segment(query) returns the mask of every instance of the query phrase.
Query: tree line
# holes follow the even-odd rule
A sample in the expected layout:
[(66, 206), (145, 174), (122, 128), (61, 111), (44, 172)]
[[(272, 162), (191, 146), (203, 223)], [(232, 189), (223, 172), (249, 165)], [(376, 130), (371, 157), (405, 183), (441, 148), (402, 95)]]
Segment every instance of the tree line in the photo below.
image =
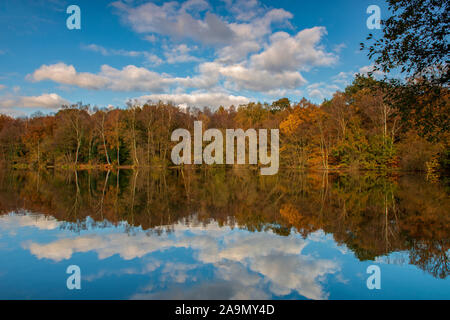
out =
[[(164, 166), (172, 166), (170, 158), (171, 150), (176, 143), (171, 141), (171, 133), (179, 127), (193, 131), (193, 121), (202, 120), (204, 130), (211, 128), (226, 129), (241, 128), (245, 130), (249, 128), (280, 129), (280, 167), (311, 169), (395, 169), (429, 171), (448, 170), (450, 161), (448, 128), (440, 126), (435, 120), (431, 129), (425, 131), (423, 122), (414, 117), (405, 118), (390, 100), (386, 93), (396, 90), (369, 76), (357, 76), (351, 85), (319, 105), (305, 99), (295, 103), (284, 97), (270, 104), (253, 102), (228, 108), (221, 107), (214, 111), (207, 107), (202, 109), (194, 108), (184, 109), (169, 103), (147, 103), (143, 105), (129, 102), (126, 108), (101, 109), (80, 103), (63, 107), (54, 114), (45, 115), (38, 112), (29, 117), (13, 118), (0, 114), (0, 162), (17, 167), (74, 167), (78, 168)], [(448, 93), (448, 88), (435, 103), (444, 107), (434, 111), (449, 114)]]

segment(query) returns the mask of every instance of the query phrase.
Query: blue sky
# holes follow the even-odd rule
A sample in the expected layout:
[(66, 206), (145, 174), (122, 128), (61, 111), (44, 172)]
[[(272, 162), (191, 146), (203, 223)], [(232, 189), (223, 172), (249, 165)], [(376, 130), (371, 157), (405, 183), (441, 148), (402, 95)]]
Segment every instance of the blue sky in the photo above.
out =
[[(105, 107), (110, 105), (123, 107), (128, 99), (160, 101), (171, 101), (177, 104), (201, 107), (207, 105), (211, 107), (237, 105), (251, 101), (271, 102), (282, 97), (289, 97), (294, 102), (304, 97), (318, 103), (350, 83), (355, 73), (369, 71), (371, 64), (364, 52), (359, 52), (359, 45), (372, 30), (367, 29), (367, 7), (374, 4), (380, 6), (382, 18), (388, 13), (385, 2), (380, 0), (288, 1), (227, 0), (149, 1), (132, 0), (110, 1), (7, 0), (0, 2), (0, 112), (17, 116), (38, 111), (55, 112), (61, 104), (81, 102), (94, 106)], [(69, 30), (66, 25), (68, 5), (77, 4), (81, 10), (81, 30)]]

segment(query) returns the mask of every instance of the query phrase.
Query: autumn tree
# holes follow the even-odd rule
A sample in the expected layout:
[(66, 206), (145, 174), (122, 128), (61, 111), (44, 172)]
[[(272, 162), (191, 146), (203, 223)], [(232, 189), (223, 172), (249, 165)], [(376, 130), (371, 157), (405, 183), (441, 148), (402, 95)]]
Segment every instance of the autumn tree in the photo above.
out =
[[(393, 14), (383, 22), (382, 37), (377, 40), (371, 33), (367, 39), (368, 44), (361, 44), (362, 50), (367, 48), (369, 58), (375, 61), (375, 69), (384, 72), (385, 76), (384, 83), (388, 90), (389, 99), (395, 108), (401, 113), (403, 121), (415, 126), (419, 134), (430, 140), (438, 141), (449, 131), (450, 125), (449, 115), (450, 111), (448, 88), (450, 71), (449, 66), (449, 55), (448, 30), (450, 5), (448, 1), (438, 0), (388, 0), (389, 9)], [(404, 79), (389, 77), (390, 71), (398, 71)]]

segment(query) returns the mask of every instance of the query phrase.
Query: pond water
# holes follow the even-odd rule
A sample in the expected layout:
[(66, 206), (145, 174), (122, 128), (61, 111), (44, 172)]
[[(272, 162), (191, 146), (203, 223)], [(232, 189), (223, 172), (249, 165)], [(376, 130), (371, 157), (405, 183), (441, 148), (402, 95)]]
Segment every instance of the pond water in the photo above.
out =
[[(450, 299), (449, 259), (450, 247), (450, 188), (448, 182), (420, 175), (392, 174), (306, 173), (295, 171), (281, 171), (275, 176), (260, 176), (257, 170), (216, 169), (196, 170), (140, 171), (0, 171), (0, 299)], [(65, 272), (70, 265), (79, 266), (81, 273), (81, 290), (68, 290), (66, 283), (70, 275)], [(367, 280), (371, 275), (366, 270), (374, 264), (380, 268), (380, 289), (368, 289)]]

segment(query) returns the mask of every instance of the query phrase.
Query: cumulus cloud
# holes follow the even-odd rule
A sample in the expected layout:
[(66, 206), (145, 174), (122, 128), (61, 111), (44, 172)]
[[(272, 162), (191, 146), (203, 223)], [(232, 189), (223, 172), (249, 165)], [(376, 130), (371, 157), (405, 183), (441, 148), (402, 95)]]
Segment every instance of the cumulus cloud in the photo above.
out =
[(226, 64), (235, 63), (239, 62), (246, 58), (250, 54), (259, 51), (261, 47), (261, 45), (258, 41), (254, 40), (249, 40), (247, 41), (242, 41), (233, 45), (226, 46), (220, 50), (219, 49), (217, 62)]
[[(257, 17), (251, 19), (251, 21), (244, 23), (235, 22), (228, 24), (235, 34), (235, 40), (238, 41), (259, 40), (263, 39), (263, 37), (272, 33), (272, 25), (276, 23), (285, 23), (289, 25), (288, 22), (293, 16), (291, 13), (283, 9), (272, 9)], [(234, 41), (232, 44), (234, 45)]]
[(306, 87), (309, 97), (317, 101), (318, 102), (320, 102), (326, 98), (331, 98), (336, 91), (341, 89), (338, 85), (334, 84), (330, 84), (322, 82), (317, 82), (319, 83), (314, 83)]
[(281, 254), (277, 252), (267, 256), (260, 256), (255, 259), (250, 266), (251, 270), (264, 274), (266, 278), (271, 279), (271, 291), (280, 296), (289, 294), (293, 291), (296, 291), (307, 298), (312, 299), (326, 299), (328, 295), (324, 293), (322, 288), (318, 282), (318, 280), (331, 273), (335, 273), (339, 270), (337, 265), (334, 261), (319, 259), (313, 259), (307, 256), (287, 255)]
[[(246, 103), (248, 99), (239, 95), (235, 96), (236, 91), (256, 92), (270, 95), (276, 92), (299, 92), (299, 88), (308, 83), (303, 74), (317, 67), (333, 66), (339, 59), (336, 54), (325, 49), (321, 42), (328, 32), (324, 27), (315, 27), (302, 30), (294, 34), (271, 31), (275, 25), (292, 27), (289, 22), (293, 15), (284, 9), (272, 9), (261, 5), (258, 1), (224, 0), (229, 15), (225, 18), (212, 13), (214, 9), (204, 0), (189, 0), (181, 3), (173, 1), (161, 4), (126, 1), (117, 1), (111, 4), (120, 18), (136, 32), (142, 34), (143, 38), (153, 42), (160, 36), (169, 37), (177, 42), (165, 42), (161, 57), (145, 52), (106, 48), (96, 44), (89, 44), (83, 48), (106, 56), (115, 55), (134, 57), (145, 57), (149, 64), (156, 65), (166, 62), (170, 64), (192, 62), (197, 62), (193, 73), (182, 77), (153, 71), (149, 68), (132, 65), (128, 65), (120, 69), (104, 64), (98, 72), (78, 72), (74, 66), (61, 63), (50, 65), (43, 65), (26, 78), (34, 82), (47, 80), (91, 90), (134, 91), (144, 91), (150, 94), (142, 97), (154, 100), (171, 101), (180, 105), (193, 106), (206, 105), (213, 106)], [(309, 89), (310, 95), (319, 98), (326, 97), (331, 87)], [(213, 56), (194, 54), (193, 51), (208, 50), (213, 46)], [(206, 46), (196, 46), (191, 40), (199, 42)], [(199, 92), (203, 90), (218, 91), (210, 93)], [(338, 52), (342, 45), (336, 47)]]
[[(142, 274), (144, 269), (150, 272), (158, 268), (162, 271), (157, 283), (164, 283), (163, 287), (169, 290), (154, 292), (151, 284), (142, 292), (132, 296), (136, 298), (191, 297), (204, 297), (206, 292), (217, 298), (233, 298), (238, 299), (255, 297), (268, 298), (266, 287), (268, 283), (271, 294), (282, 296), (295, 292), (310, 299), (326, 299), (328, 295), (322, 288), (321, 280), (328, 275), (335, 274), (341, 269), (335, 261), (318, 258), (302, 253), (309, 242), (296, 235), (282, 237), (269, 232), (261, 233), (253, 233), (245, 231), (235, 232), (229, 227), (219, 228), (216, 222), (205, 226), (186, 226), (180, 223), (175, 226), (171, 235), (149, 236), (142, 232), (138, 232), (132, 236), (122, 233), (99, 234), (94, 232), (70, 238), (61, 239), (45, 244), (26, 242), (22, 246), (40, 259), (44, 258), (59, 261), (70, 259), (74, 253), (96, 252), (100, 260), (117, 254), (125, 260), (139, 258), (144, 259), (147, 254), (178, 248), (185, 248), (191, 251), (195, 262), (189, 264), (166, 262), (153, 262), (149, 268), (119, 271), (129, 274)], [(191, 271), (197, 274), (201, 267), (206, 265), (213, 265), (215, 277), (212, 282), (202, 283), (187, 291), (182, 290), (176, 295), (173, 287), (195, 279), (191, 276)], [(102, 274), (114, 274), (103, 270)]]
[(155, 91), (159, 92), (164, 90), (174, 83), (174, 79), (168, 76), (162, 75), (156, 72), (154, 72), (142, 67), (137, 67), (133, 65), (129, 65), (124, 67), (120, 70), (104, 64), (101, 68), (100, 76), (106, 79), (106, 87), (114, 91)]
[(246, 104), (250, 101), (247, 97), (241, 96), (236, 96), (220, 92), (195, 92), (191, 93), (171, 94), (156, 94), (141, 96), (136, 99), (142, 103), (149, 101), (157, 102), (160, 101), (166, 102), (170, 102), (183, 107), (202, 107), (206, 106), (214, 108), (217, 108), (221, 106), (228, 107), (232, 105), (237, 106), (241, 104)]
[(227, 66), (220, 67), (220, 73), (228, 79), (228, 85), (239, 90), (243, 89), (255, 91), (267, 91), (281, 88), (294, 89), (306, 83), (307, 82), (299, 72), (293, 71), (285, 71), (277, 73), (273, 73), (267, 70), (261, 70), (252, 68), (248, 68), (241, 65), (233, 65)]
[(262, 92), (279, 89), (295, 89), (307, 83), (303, 76), (298, 71), (290, 70), (282, 70), (275, 72), (241, 64), (226, 65), (218, 62), (204, 62), (197, 67), (198, 74), (193, 77), (173, 77), (169, 75), (155, 72), (143, 67), (131, 65), (126, 66), (121, 69), (117, 69), (108, 65), (102, 65), (99, 73), (78, 72), (74, 66), (61, 63), (50, 65), (44, 65), (27, 76), (28, 80), (35, 82), (49, 80), (62, 84), (71, 85), (93, 90), (104, 89), (116, 91), (148, 91), (156, 93), (166, 92), (173, 87), (204, 89), (211, 88), (219, 83), (223, 79), (227, 88), (238, 90), (248, 90)]
[(124, 67), (120, 70), (107, 65), (102, 65), (100, 72), (96, 74), (85, 72), (77, 72), (74, 66), (61, 63), (50, 65), (43, 65), (31, 74), (27, 76), (27, 79), (35, 82), (39, 81), (50, 80), (61, 84), (72, 85), (87, 89), (107, 89), (117, 91), (163, 91), (176, 81), (169, 76), (165, 76), (142, 67), (137, 67), (133, 65), (129, 65)]
[(323, 100), (325, 96), (324, 95), (321, 90), (317, 89), (312, 89), (309, 93), (309, 95), (311, 98)]
[(8, 112), (8, 109), (16, 108), (28, 108), (37, 107), (49, 109), (57, 109), (64, 105), (70, 104), (70, 102), (55, 93), (51, 93), (49, 94), (43, 94), (39, 96), (30, 96), (10, 97), (0, 97), (0, 108), (4, 109)]
[[(308, 71), (315, 67), (332, 65), (337, 62), (337, 58), (334, 54), (326, 52), (320, 45), (320, 41), (326, 33), (326, 29), (322, 27), (309, 28), (298, 32), (294, 37), (284, 32), (280, 32), (273, 34), (270, 38), (270, 42), (262, 52), (251, 55), (248, 60), (240, 63), (233, 63), (238, 57), (226, 51), (214, 62), (210, 63), (210, 73), (214, 70), (226, 79), (226, 85), (237, 90), (248, 90), (260, 92), (265, 92), (280, 89), (286, 89), (293, 90), (308, 83), (299, 71)], [(247, 42), (240, 43), (249, 46), (246, 48), (238, 47), (238, 51), (244, 49), (243, 53), (258, 49), (257, 43)]]
[(327, 66), (336, 62), (337, 58), (333, 54), (325, 52), (323, 48), (318, 45), (321, 39), (326, 33), (325, 27), (315, 27), (310, 29), (306, 29), (299, 32), (293, 37), (284, 32), (277, 32), (271, 36), (271, 43), (269, 47), (265, 49), (262, 53), (251, 56), (251, 65), (257, 69), (261, 69), (273, 72), (280, 72), (296, 70), (303, 70), (307, 71), (316, 66)]
[[(264, 279), (259, 275), (247, 269), (244, 265), (230, 261), (222, 261), (216, 264), (217, 267), (214, 272), (215, 278), (204, 281), (198, 281), (191, 286), (180, 289), (181, 283), (176, 280), (181, 280), (179, 274), (180, 265), (175, 269), (176, 264), (169, 263), (170, 268), (165, 268), (167, 272), (163, 275), (165, 288), (160, 291), (156, 289), (154, 284), (149, 284), (131, 297), (131, 299), (176, 299), (180, 300), (187, 299), (192, 300), (208, 298), (213, 300), (218, 299), (229, 300), (267, 300), (271, 298), (270, 294), (264, 287)], [(191, 273), (188, 275), (184, 274), (191, 282), (195, 276)], [(190, 269), (190, 265), (185, 266), (181, 264), (181, 269)]]
[(352, 80), (355, 74), (354, 72), (339, 72), (338, 74), (332, 77), (332, 81), (339, 84), (344, 85), (345, 85), (349, 84)]
[(263, 10), (260, 5), (259, 1), (255, 0), (223, 0), (225, 3), (229, 11), (234, 14), (235, 18), (238, 20), (248, 21), (254, 18), (257, 14), (262, 12)]
[(61, 224), (53, 217), (49, 217), (42, 215), (26, 213), (22, 214), (11, 214), (0, 216), (0, 227), (3, 231), (11, 233), (15, 233), (19, 229), (23, 227), (32, 227), (36, 228), (40, 230), (53, 230), (58, 228)]
[(297, 71), (293, 71), (271, 72), (267, 70), (259, 69), (250, 66), (246, 66), (244, 63), (227, 65), (219, 62), (207, 62), (199, 65), (199, 75), (192, 78), (177, 78), (177, 82), (185, 87), (202, 88), (210, 88), (223, 79), (225, 88), (235, 90), (247, 90), (259, 92), (266, 92), (278, 89), (294, 89), (307, 83), (303, 76)]
[(27, 79), (34, 82), (49, 80), (62, 84), (77, 86), (81, 88), (94, 90), (103, 89), (115, 91), (147, 91), (160, 93), (166, 91), (170, 88), (177, 85), (188, 88), (209, 88), (215, 85), (219, 80), (219, 73), (216, 64), (212, 63), (203, 63), (198, 68), (199, 74), (193, 77), (173, 77), (167, 74), (155, 72), (143, 67), (139, 67), (132, 65), (127, 65), (121, 69), (117, 69), (108, 65), (102, 65), (99, 73), (77, 72), (74, 66), (61, 63), (50, 65), (43, 65), (31, 74), (27, 75)]
[(181, 44), (173, 47), (169, 49), (167, 46), (165, 47), (166, 51), (164, 54), (166, 58), (167, 63), (174, 64), (172, 63), (176, 63), (193, 62), (200, 61), (200, 58), (190, 55), (190, 52), (194, 49), (192, 48), (191, 48), (185, 44)]
[(52, 109), (58, 108), (64, 105), (70, 104), (69, 100), (64, 99), (58, 95), (54, 93), (44, 94), (37, 96), (21, 97), (19, 100), (19, 107), (40, 107)]
[[(63, 84), (72, 85), (91, 90), (136, 91), (149, 91), (153, 98), (171, 99), (186, 105), (201, 103), (226, 104), (245, 101), (244, 97), (234, 97), (230, 92), (246, 90), (261, 93), (296, 90), (308, 83), (300, 72), (305, 72), (317, 67), (333, 65), (337, 60), (335, 54), (326, 51), (321, 42), (327, 31), (323, 26), (305, 29), (293, 35), (285, 32), (272, 33), (272, 29), (275, 24), (292, 27), (289, 22), (293, 14), (283, 9), (273, 9), (265, 7), (256, 0), (247, 1), (237, 0), (224, 0), (225, 6), (229, 13), (226, 18), (213, 13), (214, 9), (204, 0), (190, 0), (183, 2), (166, 2), (160, 5), (153, 3), (138, 3), (127, 1), (117, 1), (111, 4), (120, 18), (136, 32), (142, 34), (146, 40), (155, 41), (157, 35), (168, 36), (175, 40), (192, 40), (208, 45), (212, 45), (214, 49), (214, 60), (207, 62), (191, 54), (197, 47), (187, 43), (164, 45), (164, 56), (167, 63), (199, 62), (195, 69), (195, 74), (181, 77), (155, 72), (146, 68), (129, 65), (119, 69), (104, 64), (98, 73), (78, 72), (74, 66), (61, 63), (50, 65), (43, 65), (27, 78), (32, 81), (50, 80)], [(145, 56), (149, 62), (155, 65), (163, 63), (160, 57), (145, 52), (110, 49), (91, 43), (83, 48), (105, 55), (119, 55), (132, 57)], [(214, 93), (209, 96), (217, 98), (219, 102), (215, 102), (205, 93), (179, 93), (187, 89), (204, 90), (219, 87), (226, 93)], [(168, 94), (175, 89), (176, 94)], [(317, 90), (312, 93), (318, 95)]]
[(209, 8), (209, 4), (203, 0), (190, 0), (182, 4), (175, 2), (167, 2), (159, 6), (153, 3), (146, 3), (136, 7), (132, 7), (121, 1), (112, 3), (125, 23), (129, 24), (136, 32), (143, 33), (155, 33), (172, 36), (178, 38), (189, 38), (208, 43), (220, 43), (230, 41), (233, 37), (233, 33), (229, 26), (216, 15), (206, 11), (204, 19), (197, 19), (190, 13), (195, 12), (203, 12)]
[(80, 73), (71, 65), (67, 65), (63, 63), (59, 63), (51, 65), (43, 65), (38, 69), (31, 74), (27, 76), (28, 80), (35, 82), (47, 80), (51, 80), (58, 83), (70, 85), (75, 85), (82, 88), (94, 89), (98, 89), (106, 86), (107, 81), (104, 77), (90, 73), (84, 72)]
[[(277, 23), (286, 22), (293, 17), (292, 14), (282, 9), (273, 9), (258, 17), (255, 17), (247, 11), (245, 14), (252, 16), (251, 20), (245, 23), (230, 23), (229, 25), (235, 36), (232, 42), (217, 50), (218, 62), (229, 64), (232, 63), (242, 62), (246, 60), (249, 54), (257, 52), (262, 48), (265, 42), (265, 37), (271, 34), (272, 30), (271, 27), (273, 23)], [(265, 11), (261, 7), (257, 7), (261, 10), (253, 9), (252, 13), (261, 12)], [(253, 4), (249, 3), (252, 6), (260, 5), (257, 2)], [(237, 3), (242, 3), (241, 1), (237, 1)], [(232, 8), (237, 8), (233, 6)]]
[(177, 2), (167, 2), (159, 6), (153, 3), (147, 3), (133, 7), (120, 0), (111, 4), (117, 9), (117, 13), (125, 23), (131, 26), (133, 30), (139, 33), (146, 33), (167, 35), (177, 39), (192, 39), (201, 43), (217, 45), (238, 45), (244, 41), (258, 39), (271, 32), (271, 23), (285, 22), (293, 17), (291, 13), (281, 9), (266, 10), (256, 1), (227, 1), (227, 8), (233, 15), (235, 22), (230, 22), (214, 14), (209, 4), (203, 0), (190, 0), (181, 4)]

